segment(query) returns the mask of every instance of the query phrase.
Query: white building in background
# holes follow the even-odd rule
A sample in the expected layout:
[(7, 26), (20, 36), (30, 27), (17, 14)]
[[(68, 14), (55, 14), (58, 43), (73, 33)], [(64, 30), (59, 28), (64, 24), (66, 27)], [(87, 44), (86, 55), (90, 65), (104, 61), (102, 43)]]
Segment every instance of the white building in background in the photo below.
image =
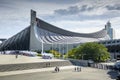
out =
[(110, 21), (108, 21), (105, 26), (105, 31), (106, 29), (108, 36), (109, 34), (110, 39), (115, 39), (115, 32), (113, 28), (112, 29)]
[(2, 42), (3, 41), (0, 41), (0, 45)]

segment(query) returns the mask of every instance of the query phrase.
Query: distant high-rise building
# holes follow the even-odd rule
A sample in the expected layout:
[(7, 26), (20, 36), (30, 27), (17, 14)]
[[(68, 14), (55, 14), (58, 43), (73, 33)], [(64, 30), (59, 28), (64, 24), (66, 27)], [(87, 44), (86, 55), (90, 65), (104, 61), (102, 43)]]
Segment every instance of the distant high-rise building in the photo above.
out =
[(3, 41), (0, 41), (0, 45), (2, 42)]
[(111, 28), (111, 24), (109, 20), (105, 26), (105, 31), (106, 29), (108, 36), (109, 34), (110, 39), (114, 39), (115, 37), (115, 32), (113, 28)]

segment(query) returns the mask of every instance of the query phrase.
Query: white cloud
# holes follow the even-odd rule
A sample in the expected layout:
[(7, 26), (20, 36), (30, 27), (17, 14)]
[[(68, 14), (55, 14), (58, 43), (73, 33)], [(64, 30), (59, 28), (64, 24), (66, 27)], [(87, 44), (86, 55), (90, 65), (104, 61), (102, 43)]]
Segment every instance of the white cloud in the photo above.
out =
[(103, 14), (107, 12), (108, 11), (104, 8), (98, 8), (96, 9), (95, 9), (91, 11), (87, 11), (82, 13), (85, 15), (91, 16), (100, 15), (105, 15)]

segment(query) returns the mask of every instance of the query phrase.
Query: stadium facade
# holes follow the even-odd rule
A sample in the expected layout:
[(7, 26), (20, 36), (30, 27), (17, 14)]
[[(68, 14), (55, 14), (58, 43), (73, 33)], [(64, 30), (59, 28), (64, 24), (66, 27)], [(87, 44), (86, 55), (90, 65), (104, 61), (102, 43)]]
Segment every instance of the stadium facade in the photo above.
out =
[(36, 17), (36, 12), (32, 10), (31, 11), (31, 19), (30, 26), (29, 26), (20, 32), (10, 38), (6, 40), (0, 45), (0, 49), (1, 51), (8, 50), (39, 50), (43, 52), (44, 50), (48, 50), (53, 49), (58, 51), (62, 53), (64, 53), (68, 51), (68, 50), (73, 48), (77, 46), (82, 43), (89, 42), (91, 42), (103, 40), (108, 40), (113, 38), (113, 36), (112, 31), (113, 31), (111, 27), (108, 26), (111, 26), (110, 22), (106, 24), (105, 28), (99, 31), (92, 33), (78, 33), (65, 30), (52, 25)]

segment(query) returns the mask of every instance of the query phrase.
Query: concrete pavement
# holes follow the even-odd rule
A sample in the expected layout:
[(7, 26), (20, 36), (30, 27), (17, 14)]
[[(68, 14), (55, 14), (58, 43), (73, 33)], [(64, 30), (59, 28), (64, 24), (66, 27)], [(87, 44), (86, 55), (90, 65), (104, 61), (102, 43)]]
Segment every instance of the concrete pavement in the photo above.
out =
[[(0, 76), (7, 76), (12, 75), (23, 74), (30, 73), (41, 72), (50, 71), (54, 71), (55, 67), (50, 67), (52, 68), (48, 68), (34, 69), (24, 70), (14, 71), (4, 72), (0, 72)], [(62, 66), (64, 67), (60, 67), (60, 71), (61, 70), (74, 69), (75, 66)]]
[[(69, 66), (64, 66), (60, 67), (60, 72), (56, 73), (54, 71), (55, 67), (42, 68), (36, 69), (20, 70), (14, 71), (0, 72), (0, 80), (30, 80), (28, 79), (33, 80), (115, 80), (117, 75), (117, 73), (115, 71), (105, 70), (93, 68), (86, 67), (82, 67), (82, 71), (80, 72), (75, 72), (74, 70), (75, 66), (71, 65)], [(51, 60), (46, 59), (42, 59), (39, 57), (34, 57), (20, 56), (20, 54), (16, 60), (15, 55), (0, 55), (0, 65), (13, 64), (27, 63), (42, 62), (46, 62), (59, 61), (63, 61), (65, 60), (55, 59), (49, 59)]]
[[(110, 72), (108, 70), (96, 69), (97, 68), (82, 67), (82, 71), (80, 72), (75, 72), (74, 69), (75, 66), (67, 66), (65, 67), (60, 67), (60, 72), (54, 72), (54, 68), (48, 68), (32, 70), (16, 71), (7, 73), (7, 72), (0, 73), (1, 77), (0, 75), (0, 80), (115, 80), (115, 77), (111, 77), (110, 73), (109, 75)], [(117, 75), (115, 74), (113, 75), (112, 76), (113, 76)]]
[(30, 57), (26, 56), (18, 55), (18, 57), (17, 59), (15, 55), (4, 55), (0, 54), (0, 65), (7, 64), (14, 64), (27, 63), (31, 63), (35, 62), (33, 63), (38, 62), (47, 62), (60, 61), (64, 61), (66, 60), (58, 59), (43, 59), (40, 57), (35, 56), (37, 57)]

